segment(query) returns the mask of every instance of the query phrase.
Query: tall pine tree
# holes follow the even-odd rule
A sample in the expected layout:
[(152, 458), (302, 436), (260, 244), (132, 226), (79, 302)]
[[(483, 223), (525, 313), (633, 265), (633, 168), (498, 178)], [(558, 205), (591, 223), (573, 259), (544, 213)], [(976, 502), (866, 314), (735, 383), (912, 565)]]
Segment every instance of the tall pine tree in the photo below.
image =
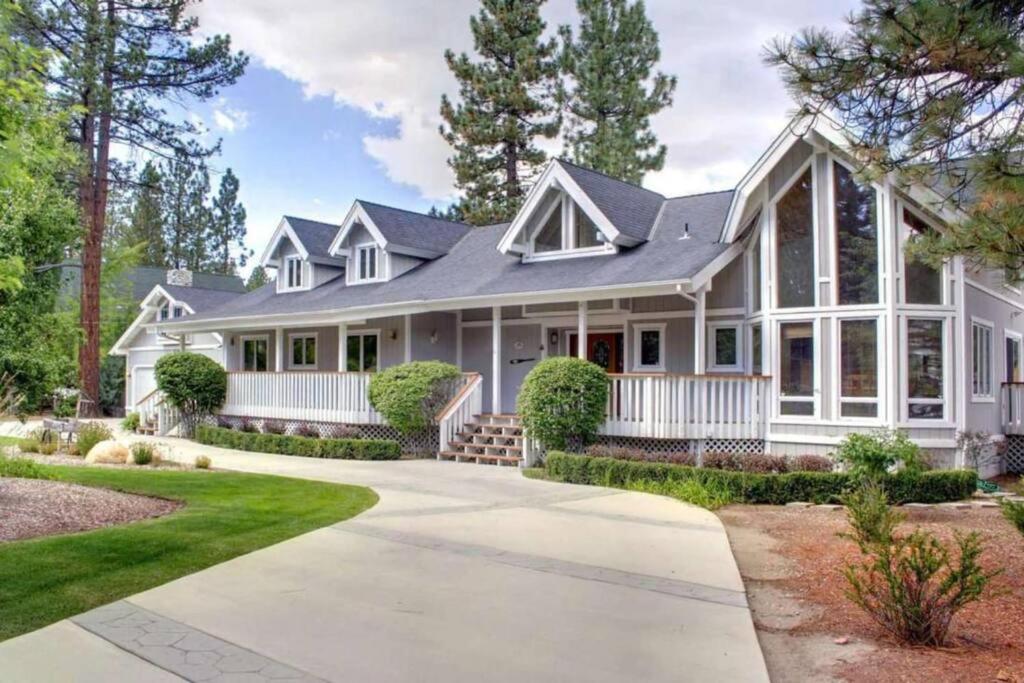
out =
[(478, 225), (510, 220), (519, 207), (528, 188), (547, 156), (536, 144), (537, 138), (553, 138), (560, 129), (560, 117), (556, 104), (559, 76), (556, 40), (542, 40), (545, 23), (539, 15), (544, 0), (482, 0), (479, 15), (470, 18), (475, 51), (481, 58), (474, 62), (464, 53), (457, 56), (449, 49), (444, 57), (459, 83), (460, 102), (454, 105), (446, 95), (442, 97), (441, 114), (447, 124), (441, 126), (441, 134), (455, 151), (448, 161), (456, 176), (456, 185), (465, 193), (460, 208), (467, 222)]
[(238, 200), (239, 180), (229, 167), (221, 178), (217, 196), (213, 198), (211, 213), (210, 234), (212, 250), (207, 267), (212, 272), (229, 275), (235, 274), (237, 267), (244, 267), (252, 252), (245, 249), (246, 225), (246, 210)]
[(164, 225), (162, 201), (162, 177), (156, 165), (151, 161), (146, 163), (139, 175), (132, 199), (127, 228), (127, 239), (130, 244), (146, 243), (139, 260), (142, 265), (163, 266), (167, 265), (167, 256), (164, 238)]
[(205, 201), (210, 190), (209, 173), (204, 160), (178, 155), (175, 159), (166, 161), (162, 166), (163, 188), (164, 240), (167, 251), (167, 266), (175, 268), (186, 268), (199, 271), (206, 262), (209, 252), (208, 240), (211, 234), (211, 212)]
[(266, 269), (262, 266), (257, 265), (251, 272), (245, 284), (247, 290), (252, 291), (258, 289), (271, 281), (271, 279), (268, 275)]
[(567, 156), (577, 163), (632, 183), (639, 183), (647, 171), (659, 170), (664, 166), (666, 147), (659, 144), (650, 126), (650, 117), (671, 104), (677, 78), (653, 70), (660, 59), (658, 36), (646, 14), (642, 0), (576, 0), (581, 22), (578, 36), (574, 37), (569, 25), (559, 28), (563, 39), (562, 64), (572, 83), (572, 90), (565, 94), (566, 123), (565, 140)]

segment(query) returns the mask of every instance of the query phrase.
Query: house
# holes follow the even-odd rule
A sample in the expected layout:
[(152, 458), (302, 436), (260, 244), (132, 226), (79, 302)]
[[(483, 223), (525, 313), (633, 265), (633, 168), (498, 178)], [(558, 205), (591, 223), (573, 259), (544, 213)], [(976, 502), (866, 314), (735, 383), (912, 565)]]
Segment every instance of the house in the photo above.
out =
[(997, 273), (973, 270), (958, 257), (938, 270), (904, 255), (903, 244), (914, 234), (961, 218), (935, 185), (902, 185), (889, 178), (860, 183), (845, 136), (829, 120), (795, 118), (732, 190), (671, 198), (559, 160), (550, 162), (511, 223), (477, 228), (359, 200), (337, 226), (287, 217), (281, 221), (260, 262), (278, 270), (277, 282), (188, 316), (162, 320), (148, 327), (163, 335), (219, 335), (219, 358), (230, 373), (225, 416), (324, 424), (351, 423), (387, 428), (366, 401), (369, 373), (406, 360), (437, 359), (457, 364), (466, 374), (465, 384), (442, 416), (439, 450), (449, 457), (518, 462), (524, 443), (513, 414), (522, 379), (539, 360), (554, 355), (580, 355), (607, 369), (611, 392), (601, 439), (665, 450), (721, 450), (791, 454), (829, 452), (847, 433), (885, 427), (904, 429), (944, 466), (961, 465), (955, 435), (967, 429), (1015, 435), (1024, 431), (1019, 413), (1024, 296)]

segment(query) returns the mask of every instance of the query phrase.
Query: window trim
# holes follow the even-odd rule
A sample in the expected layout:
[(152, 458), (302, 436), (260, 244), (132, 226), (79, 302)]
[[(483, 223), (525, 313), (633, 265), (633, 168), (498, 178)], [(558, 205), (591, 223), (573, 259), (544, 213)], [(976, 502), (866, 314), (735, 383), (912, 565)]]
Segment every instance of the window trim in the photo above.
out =
[[(883, 234), (882, 218), (885, 208), (884, 189), (871, 182), (866, 184), (874, 193), (875, 209), (876, 271), (876, 285), (877, 301), (872, 303), (864, 303), (844, 304), (840, 302), (839, 237), (839, 226), (836, 208), (835, 175), (835, 164), (841, 164), (852, 176), (856, 172), (848, 163), (830, 154), (827, 173), (828, 219), (830, 231), (831, 291), (833, 305), (844, 309), (849, 308), (885, 305), (884, 279), (885, 263), (882, 243), (885, 238)], [(902, 213), (899, 220), (902, 222)]]
[[(832, 408), (835, 421), (852, 426), (877, 426), (886, 424), (887, 413), (886, 394), (885, 389), (887, 381), (887, 359), (884, 341), (886, 338), (885, 313), (873, 315), (854, 314), (835, 317), (835, 330), (833, 346), (832, 380), (834, 387)], [(845, 397), (842, 393), (842, 324), (849, 321), (871, 321), (875, 323), (876, 375), (876, 397)], [(877, 408), (876, 417), (847, 417), (842, 415), (842, 403), (876, 404)]]
[[(708, 342), (707, 346), (709, 357), (708, 369), (712, 371), (739, 372), (744, 368), (744, 347), (745, 341), (743, 333), (743, 321), (729, 321), (727, 322), (711, 322), (706, 325), (708, 332)], [(736, 334), (736, 362), (730, 365), (718, 364), (716, 356), (716, 334), (719, 329), (734, 329)]]
[[(286, 363), (289, 370), (316, 370), (318, 367), (320, 347), (318, 337), (318, 332), (297, 332), (288, 334), (288, 355)], [(310, 339), (314, 341), (314, 358), (312, 364), (303, 363), (299, 364), (294, 364), (294, 342), (300, 339), (304, 341)]]
[[(799, 313), (816, 309), (820, 306), (820, 288), (819, 284), (820, 262), (820, 204), (818, 188), (820, 181), (818, 167), (815, 161), (819, 154), (812, 153), (769, 200), (769, 234), (771, 273), (773, 280), (770, 295), (771, 311), (780, 314)], [(777, 205), (790, 189), (798, 182), (809, 167), (811, 171), (812, 224), (811, 228), (813, 259), (813, 266), (811, 282), (813, 297), (813, 303), (807, 306), (793, 307), (781, 307), (779, 303), (780, 299), (781, 289), (778, 279), (779, 274), (778, 261), (779, 252), (778, 241), (778, 218)], [(767, 307), (764, 299), (762, 299), (762, 311)]]
[[(633, 325), (632, 333), (633, 341), (632, 368), (634, 372), (666, 372), (666, 343), (667, 323), (648, 323), (637, 323)], [(659, 363), (655, 365), (642, 365), (641, 344), (641, 338), (644, 331), (657, 331), (659, 335)]]
[[(952, 398), (950, 389), (953, 382), (953, 364), (958, 361), (952, 356), (953, 316), (945, 314), (931, 314), (915, 311), (909, 314), (900, 314), (899, 319), (899, 362), (902, 369), (900, 385), (900, 424), (910, 427), (956, 428), (956, 419), (952, 412)], [(914, 398), (909, 397), (909, 350), (908, 323), (911, 320), (941, 321), (943, 327), (942, 344), (943, 373), (942, 378), (942, 397), (938, 399)], [(943, 418), (936, 420), (910, 417), (909, 405), (911, 402), (923, 404), (943, 405)]]
[(185, 313), (185, 309), (183, 305), (176, 303), (172, 307), (172, 318), (177, 318), (184, 317)]
[(157, 321), (163, 321), (171, 319), (171, 305), (169, 301), (160, 306), (157, 313)]
[[(969, 379), (972, 403), (995, 403), (995, 350), (994, 346), (995, 338), (995, 326), (994, 322), (971, 315), (970, 324), (970, 331), (971, 335), (970, 344), (971, 349)], [(988, 332), (987, 365), (987, 377), (982, 376), (977, 379), (988, 382), (988, 393), (978, 393), (977, 390), (979, 382), (976, 382), (975, 373), (977, 362), (976, 334), (978, 330), (983, 330)]]
[[(271, 372), (270, 368), (271, 364), (270, 360), (271, 356), (270, 351), (270, 338), (268, 334), (260, 334), (256, 335), (239, 335), (239, 355), (238, 370), (241, 372)], [(266, 355), (266, 370), (246, 370), (245, 365), (245, 345), (246, 341), (261, 341), (265, 341), (267, 350)]]
[[(747, 373), (753, 376), (764, 376), (765, 372), (766, 326), (766, 322), (760, 316), (755, 318), (750, 318), (745, 321), (744, 346), (746, 357), (746, 362), (744, 366)], [(756, 374), (754, 366), (757, 360), (753, 344), (754, 340), (754, 328), (759, 330), (761, 341), (760, 366), (760, 371)]]
[[(381, 347), (380, 343), (381, 331), (378, 329), (368, 329), (364, 330), (349, 330), (346, 334), (344, 349), (345, 349), (345, 364), (346, 372), (363, 373), (379, 372), (381, 368)], [(348, 366), (348, 340), (353, 337), (365, 337), (372, 336), (376, 337), (377, 343), (377, 358), (375, 370), (361, 370), (351, 371), (347, 370)], [(360, 340), (359, 359), (358, 367), (363, 368), (364, 352), (364, 344)]]
[(912, 227), (904, 220), (904, 210), (911, 214), (934, 230), (937, 230), (934, 223), (904, 200), (900, 199), (896, 203), (896, 213), (895, 220), (898, 231), (898, 255), (899, 285), (897, 289), (897, 300), (900, 306), (933, 310), (938, 308), (951, 306), (949, 284), (951, 277), (949, 262), (945, 263), (938, 269), (939, 281), (940, 304), (931, 304), (911, 302), (907, 301), (907, 263), (905, 247), (914, 231)]
[[(1022, 371), (1022, 377), (1024, 377), (1024, 334), (1005, 328), (1003, 330), (1003, 370), (1002, 377), (1006, 378), (1008, 367), (1008, 360), (1006, 356), (1006, 341), (1012, 339), (1018, 344), (1018, 350), (1021, 355)], [(1000, 385), (1009, 380), (1003, 379), (998, 384)]]
[[(309, 289), (308, 279), (310, 279), (306, 262), (301, 255), (294, 254), (286, 256), (282, 259), (281, 266), (283, 277), (278, 277), (278, 291), (282, 292), (293, 291), (301, 291)], [(298, 264), (296, 272), (298, 273), (299, 284), (294, 286), (290, 285), (291, 266), (293, 262)]]
[[(524, 263), (617, 253), (617, 248), (588, 213), (588, 216), (604, 239), (603, 243), (597, 246), (580, 248), (575, 246), (575, 214), (574, 207), (578, 205), (565, 190), (560, 189), (558, 198), (540, 214), (541, 218), (527, 237), (523, 259)], [(561, 211), (561, 248), (540, 252), (535, 251), (535, 240), (555, 211)], [(586, 212), (583, 207), (579, 206), (580, 211)]]
[[(821, 317), (794, 316), (776, 319), (773, 326), (775, 343), (772, 356), (772, 376), (778, 378), (771, 383), (773, 387), (773, 420), (784, 423), (816, 423), (820, 422), (821, 407)], [(812, 327), (812, 351), (813, 355), (812, 378), (812, 397), (783, 397), (781, 390), (781, 355), (782, 343), (781, 326), (788, 324), (805, 324), (810, 323)], [(781, 412), (782, 402), (805, 402), (813, 404), (813, 415), (788, 415)]]

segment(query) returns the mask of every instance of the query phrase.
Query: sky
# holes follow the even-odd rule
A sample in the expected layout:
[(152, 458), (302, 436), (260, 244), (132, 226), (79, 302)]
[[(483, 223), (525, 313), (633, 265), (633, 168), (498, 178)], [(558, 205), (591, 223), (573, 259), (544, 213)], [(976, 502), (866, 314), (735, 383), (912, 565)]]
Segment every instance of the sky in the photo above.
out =
[[(354, 199), (364, 199), (420, 211), (449, 203), (455, 196), (452, 175), (445, 162), (450, 152), (438, 132), (440, 96), (458, 91), (443, 58), (444, 49), (472, 51), (468, 19), (480, 6), (475, 0), (208, 0), (196, 6), (202, 34), (230, 33), (234, 47), (249, 53), (252, 63), (243, 77), (213, 100), (190, 108), (189, 115), (204, 126), (210, 139), (222, 138), (222, 154), (210, 164), (216, 172), (231, 167), (241, 181), (241, 200), (247, 208), (248, 244), (258, 256), (284, 214), (340, 223)], [(646, 0), (648, 14), (660, 36), (661, 70), (679, 77), (673, 105), (653, 118), (653, 130), (669, 149), (664, 170), (647, 175), (644, 185), (669, 197), (732, 188), (790, 118), (795, 108), (775, 70), (762, 64), (763, 45), (811, 25), (842, 29), (844, 19), (858, 4), (852, 0)], [(551, 34), (559, 24), (577, 23), (574, 0), (551, 0), (541, 10)], [(557, 141), (546, 146), (551, 154), (561, 151)]]

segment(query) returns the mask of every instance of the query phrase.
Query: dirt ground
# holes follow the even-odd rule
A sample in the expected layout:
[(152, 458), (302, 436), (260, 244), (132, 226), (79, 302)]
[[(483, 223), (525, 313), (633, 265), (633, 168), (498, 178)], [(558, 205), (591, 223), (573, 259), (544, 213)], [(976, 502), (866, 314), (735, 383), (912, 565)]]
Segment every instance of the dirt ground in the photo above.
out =
[(1001, 568), (1004, 573), (993, 579), (987, 599), (966, 608), (953, 622), (951, 645), (943, 650), (899, 646), (843, 594), (846, 584), (841, 568), (861, 558), (855, 544), (836, 535), (847, 528), (844, 510), (758, 506), (730, 506), (718, 512), (725, 525), (748, 592), (759, 637), (773, 682), (844, 681), (880, 683), (890, 681), (1006, 681), (1024, 683), (1024, 538), (1002, 516), (999, 509), (908, 509), (907, 527), (925, 528), (949, 539), (955, 529), (981, 532), (985, 543), (982, 563), (988, 570)]

